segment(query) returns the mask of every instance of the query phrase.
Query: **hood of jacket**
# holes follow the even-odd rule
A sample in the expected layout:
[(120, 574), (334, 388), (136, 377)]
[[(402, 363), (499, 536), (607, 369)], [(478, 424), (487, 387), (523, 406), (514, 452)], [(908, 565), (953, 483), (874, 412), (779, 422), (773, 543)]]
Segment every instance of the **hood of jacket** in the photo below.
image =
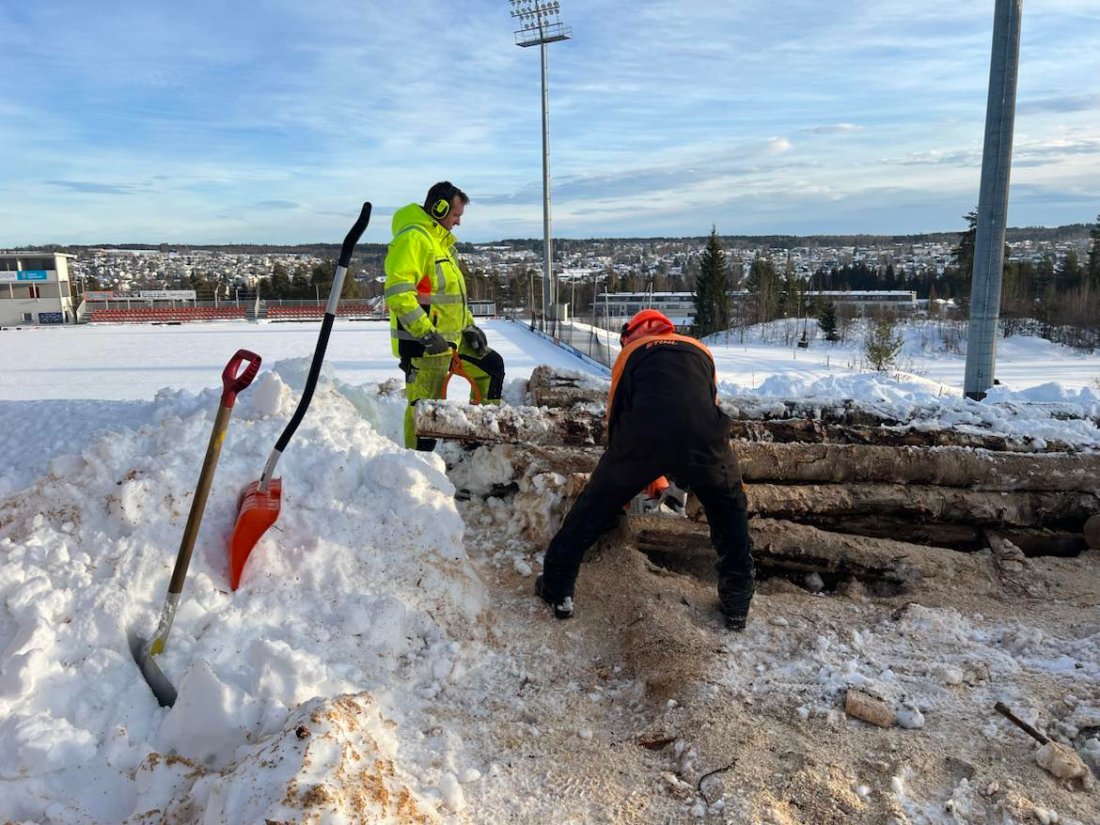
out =
[(435, 241), (444, 248), (452, 246), (456, 243), (456, 238), (451, 232), (443, 227), (430, 217), (419, 204), (411, 203), (395, 211), (392, 221), (392, 232), (395, 237), (403, 229), (412, 224), (418, 224), (427, 229)]

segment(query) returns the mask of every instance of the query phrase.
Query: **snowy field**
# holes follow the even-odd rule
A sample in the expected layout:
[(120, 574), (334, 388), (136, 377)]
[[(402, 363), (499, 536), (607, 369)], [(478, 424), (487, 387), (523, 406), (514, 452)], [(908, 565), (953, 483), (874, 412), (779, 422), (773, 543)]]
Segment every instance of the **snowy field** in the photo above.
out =
[[(548, 732), (602, 764), (597, 747), (612, 709), (642, 700), (617, 666), (600, 664), (608, 679), (595, 688), (565, 678), (555, 689), (554, 662), (585, 654), (585, 618), (563, 633), (528, 594), (541, 549), (523, 543), (505, 513), (483, 513), (485, 529), (464, 520), (440, 454), (415, 454), (398, 446), (404, 393), (384, 323), (337, 323), (314, 404), (278, 466), (285, 483), (282, 515), (253, 551), (240, 591), (228, 591), (226, 549), (241, 489), (255, 478), (295, 407), (316, 341), (317, 324), (233, 324), (160, 327), (96, 326), (1, 331), (6, 363), (0, 380), (0, 728), (0, 821), (61, 823), (218, 822), (447, 822), (612, 821), (588, 798), (545, 792), (513, 743), (512, 762), (495, 751), (504, 742), (535, 742)], [(1100, 630), (1095, 619), (1045, 632), (941, 607), (912, 609), (903, 619), (910, 638), (899, 645), (892, 623), (870, 617), (867, 631), (848, 631), (846, 618), (815, 630), (813, 616), (778, 615), (788, 595), (758, 598), (758, 620), (741, 640), (721, 642), (729, 666), (716, 681), (762, 703), (790, 701), (804, 720), (828, 719), (836, 689), (877, 679), (905, 689), (915, 712), (933, 716), (980, 660), (1002, 680), (1062, 678), (1071, 681), (1079, 730), (1100, 716)], [(860, 399), (901, 407), (941, 403), (947, 420), (999, 414), (960, 397), (964, 358), (934, 349), (918, 350), (916, 333), (904, 358), (907, 374), (887, 376), (858, 371), (859, 347), (815, 344), (807, 351), (760, 343), (713, 342), (723, 394)], [(265, 368), (234, 409), (180, 608), (161, 665), (181, 694), (171, 711), (159, 708), (127, 650), (126, 630), (150, 634), (160, 611), (220, 394), (220, 372), (238, 347), (259, 352)], [(1092, 449), (1100, 444), (1094, 424), (1051, 419), (1041, 404), (1073, 405), (1094, 418), (1100, 409), (1100, 356), (1083, 356), (1035, 339), (1001, 342), (994, 401), (1039, 401), (1035, 418), (1006, 422)], [(876, 786), (870, 775), (827, 793), (848, 794), (857, 808), (877, 793), (894, 795), (901, 823), (984, 822), (984, 802), (973, 784), (956, 786), (951, 819), (936, 794), (925, 795), (911, 767)], [(516, 324), (492, 320), (484, 328), (507, 364), (506, 403), (523, 404), (523, 380), (542, 363), (599, 377), (603, 373)], [(797, 822), (793, 819), (746, 819), (734, 785), (721, 799), (643, 792), (689, 820)], [(1099, 822), (1034, 803), (1028, 821)], [(682, 736), (676, 750), (677, 776), (691, 777), (692, 744)], [(896, 659), (918, 649), (929, 672), (905, 670)], [(521, 697), (528, 684), (548, 691), (532, 704)], [(774, 684), (757, 677), (763, 661), (779, 676)], [(939, 643), (959, 655), (935, 663)], [(1008, 747), (1018, 740), (989, 728)], [(1009, 698), (1026, 705), (1022, 687)]]

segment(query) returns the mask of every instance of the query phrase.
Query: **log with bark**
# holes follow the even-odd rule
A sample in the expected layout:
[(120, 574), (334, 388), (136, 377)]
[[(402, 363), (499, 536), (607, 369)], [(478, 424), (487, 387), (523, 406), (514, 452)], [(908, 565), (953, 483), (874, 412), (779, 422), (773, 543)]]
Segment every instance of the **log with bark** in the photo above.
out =
[[(780, 443), (736, 441), (735, 446), (746, 482), (807, 483), (874, 483), (919, 484), (992, 491), (1096, 491), (1100, 483), (1100, 453), (1021, 453), (978, 450), (962, 447), (920, 447), (872, 445)], [(448, 401), (418, 402), (415, 414), (417, 432), (424, 436), (486, 442), (520, 442), (543, 445), (598, 445), (603, 439), (602, 420), (572, 411), (525, 407), (470, 406)]]
[(1069, 449), (1063, 442), (1047, 440), (1040, 442), (1028, 437), (1010, 437), (998, 434), (945, 429), (916, 428), (904, 425), (897, 426), (881, 425), (875, 426), (832, 424), (809, 418), (778, 420), (760, 420), (740, 419), (731, 421), (730, 432), (732, 439), (744, 441), (788, 443), (820, 443), (866, 445), (931, 447), (950, 446), (999, 451), (1038, 452), (1060, 452)]
[[(422, 401), (416, 407), (416, 427), (421, 436), (488, 443), (512, 442), (547, 445), (603, 444), (606, 434), (603, 402), (591, 402), (568, 408), (554, 407), (471, 406), (457, 401)], [(899, 447), (956, 447), (1000, 452), (1041, 453), (1066, 452), (1064, 443), (1050, 441), (1038, 442), (1028, 438), (941, 428), (830, 423), (812, 418), (768, 420), (731, 420), (730, 430), (734, 443), (821, 444)]]
[[(923, 525), (933, 525), (920, 541), (934, 543), (941, 540), (945, 546), (976, 545), (983, 543), (982, 532), (986, 528), (1037, 527), (1078, 531), (1089, 518), (1100, 513), (1100, 495), (1082, 491), (990, 491), (930, 485), (911, 485), (882, 483), (784, 484), (752, 481), (748, 488), (750, 514), (814, 524), (830, 529), (889, 536), (919, 534)], [(564, 475), (592, 472), (602, 451), (594, 447), (519, 447), (515, 445), (486, 446), (495, 464), (512, 470), (495, 481), (503, 486), (516, 482), (533, 468)], [(934, 525), (947, 523), (960, 526), (954, 532), (934, 530)], [(699, 512), (695, 499), (691, 512)]]
[[(749, 491), (750, 512), (755, 516), (780, 518), (837, 532), (971, 550), (987, 546), (990, 531), (1010, 532), (1030, 554), (1072, 555), (1085, 545), (1080, 538), (1085, 521), (1100, 514), (1100, 453), (1062, 450), (1052, 441), (982, 431), (983, 416), (995, 407), (994, 421), (1025, 414), (1011, 404), (984, 406), (968, 426), (934, 427), (937, 409), (848, 401), (726, 399), (721, 404), (732, 420), (731, 433)], [(538, 367), (528, 385), (534, 407), (474, 406), (449, 401), (428, 401), (417, 404), (416, 423), (420, 435), (487, 444), (492, 451), (511, 450), (508, 456), (493, 452), (494, 484), (472, 495), (504, 495), (524, 487), (523, 480), (545, 472), (580, 480), (598, 461), (606, 435), (604, 416), (606, 382)], [(1049, 417), (1087, 416), (1067, 405), (1041, 405)], [(471, 488), (488, 478), (483, 465), (468, 472)], [(462, 490), (460, 467), (454, 469), (455, 484)]]
[(609, 386), (609, 382), (577, 374), (565, 374), (546, 365), (539, 365), (532, 372), (527, 388), (531, 403), (535, 406), (542, 407), (570, 408), (578, 404), (606, 404)]
[[(768, 421), (813, 420), (821, 423), (857, 427), (915, 427), (922, 430), (930, 423), (936, 430), (943, 411), (940, 404), (908, 405), (859, 399), (797, 399), (748, 396), (743, 397), (723, 396), (719, 402), (731, 419)], [(533, 405), (569, 408), (578, 403), (605, 403), (609, 381), (561, 371), (541, 364), (532, 373), (528, 386)], [(999, 419), (1010, 421), (1021, 418), (1034, 419), (1037, 413), (1052, 420), (1081, 420), (1100, 426), (1100, 404), (1085, 408), (1079, 404), (1056, 402), (1004, 402), (974, 402), (974, 413), (968, 427), (978, 430), (988, 426), (990, 410)]]
[(813, 523), (822, 518), (821, 525), (834, 530), (836, 523), (853, 518), (889, 517), (904, 524), (949, 522), (972, 526), (976, 533), (989, 526), (1047, 527), (1068, 529), (1079, 528), (1090, 516), (1100, 513), (1100, 497), (1093, 493), (1079, 492), (1022, 491), (1010, 492), (971, 490), (938, 486), (864, 483), (796, 485), (756, 483), (749, 487), (750, 511), (763, 516)]
[[(753, 554), (759, 578), (783, 577), (801, 584), (810, 573), (819, 576), (825, 588), (831, 590), (846, 580), (857, 579), (879, 595), (895, 595), (911, 591), (922, 582), (937, 579), (948, 581), (960, 574), (993, 581), (987, 560), (968, 554), (945, 554), (944, 550), (896, 540), (834, 533), (782, 520), (754, 518), (750, 520), (750, 531), (754, 544)], [(654, 516), (634, 516), (627, 520), (627, 531), (636, 546), (659, 565), (709, 581), (715, 580), (714, 566), (715, 556), (706, 525), (688, 520)]]
[(881, 446), (875, 445), (775, 444), (739, 441), (735, 446), (745, 479), (750, 482), (811, 483), (894, 483), (934, 485), (992, 491), (1096, 491), (1100, 478), (1100, 453), (1004, 453), (955, 447), (930, 448)]
[(416, 430), (419, 436), (491, 444), (514, 443), (539, 446), (594, 445), (603, 443), (606, 428), (602, 416), (590, 412), (541, 407), (500, 405), (471, 405), (456, 401), (418, 401), (414, 414)]

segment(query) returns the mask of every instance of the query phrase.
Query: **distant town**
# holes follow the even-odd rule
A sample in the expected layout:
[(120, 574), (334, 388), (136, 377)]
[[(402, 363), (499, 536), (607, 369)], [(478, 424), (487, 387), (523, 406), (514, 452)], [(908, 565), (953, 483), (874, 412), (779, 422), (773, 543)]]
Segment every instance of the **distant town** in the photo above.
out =
[[(113, 291), (118, 297), (154, 290), (194, 289), (198, 301), (235, 301), (258, 297), (325, 301), (339, 244), (291, 246), (173, 246), (136, 244), (128, 247), (100, 246), (44, 247), (69, 254), (69, 275), (78, 296), (85, 291)], [(748, 275), (754, 260), (766, 257), (779, 272), (791, 272), (807, 283), (815, 275), (854, 267), (882, 275), (884, 288), (913, 288), (921, 299), (930, 297), (922, 285), (937, 283), (953, 263), (962, 232), (906, 236), (719, 237), (730, 272), (730, 287), (737, 287)], [(690, 292), (694, 288), (708, 237), (682, 238), (555, 240), (553, 269), (558, 283), (558, 302), (575, 304), (574, 313), (583, 313), (596, 295), (609, 292)], [(524, 309), (541, 306), (542, 250), (541, 238), (458, 245), (472, 298)], [(1088, 255), (1090, 226), (1079, 224), (1056, 228), (1009, 229), (1007, 261), (1047, 263), (1057, 269), (1068, 257), (1083, 261)], [(383, 291), (385, 244), (361, 244), (352, 262), (344, 297), (378, 298)], [(821, 283), (817, 287), (845, 289), (845, 284)], [(950, 289), (933, 289), (939, 297), (950, 297)], [(847, 288), (868, 288), (866, 284), (847, 284)]]

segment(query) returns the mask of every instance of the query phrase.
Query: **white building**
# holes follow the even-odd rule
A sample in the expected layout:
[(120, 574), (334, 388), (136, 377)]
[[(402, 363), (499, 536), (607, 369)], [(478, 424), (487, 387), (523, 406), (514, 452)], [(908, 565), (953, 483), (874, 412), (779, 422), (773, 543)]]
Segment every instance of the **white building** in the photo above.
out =
[(68, 259), (73, 256), (62, 253), (15, 252), (0, 254), (0, 326), (33, 325), (58, 325), (76, 322), (73, 297), (68, 274)]
[(913, 313), (918, 307), (916, 292), (908, 290), (849, 290), (847, 291), (806, 291), (803, 296), (809, 303), (815, 300), (827, 302), (831, 301), (838, 306), (853, 306), (863, 313), (876, 310), (890, 310), (901, 313)]

